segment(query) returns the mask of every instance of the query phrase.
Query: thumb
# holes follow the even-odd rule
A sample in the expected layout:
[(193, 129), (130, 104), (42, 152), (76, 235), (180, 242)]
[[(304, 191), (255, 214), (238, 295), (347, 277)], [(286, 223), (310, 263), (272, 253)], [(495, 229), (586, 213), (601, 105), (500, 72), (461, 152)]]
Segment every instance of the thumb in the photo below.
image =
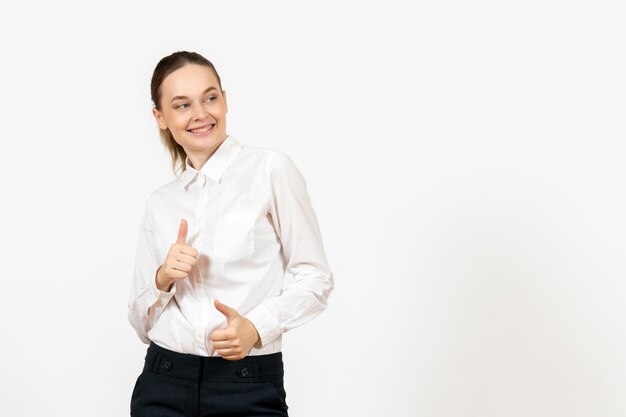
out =
[(178, 236), (176, 243), (182, 244), (186, 244), (188, 227), (187, 221), (184, 219), (182, 219), (179, 227)]
[(214, 303), (216, 309), (226, 316), (227, 320), (228, 324), (229, 323), (235, 318), (239, 316), (239, 314), (235, 309), (228, 306), (220, 302), (216, 299)]

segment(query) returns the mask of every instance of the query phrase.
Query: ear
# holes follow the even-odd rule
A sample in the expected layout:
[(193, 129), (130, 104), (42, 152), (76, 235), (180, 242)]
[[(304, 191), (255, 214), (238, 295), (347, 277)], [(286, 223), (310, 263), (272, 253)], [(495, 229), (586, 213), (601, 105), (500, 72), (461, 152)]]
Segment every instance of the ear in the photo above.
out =
[(153, 107), (152, 110), (153, 115), (158, 125), (161, 130), (166, 130), (167, 126), (161, 113), (155, 108), (157, 107)]
[(222, 90), (223, 100), (224, 98), (225, 109), (225, 113), (229, 112), (228, 111), (227, 99), (226, 94), (226, 90)]

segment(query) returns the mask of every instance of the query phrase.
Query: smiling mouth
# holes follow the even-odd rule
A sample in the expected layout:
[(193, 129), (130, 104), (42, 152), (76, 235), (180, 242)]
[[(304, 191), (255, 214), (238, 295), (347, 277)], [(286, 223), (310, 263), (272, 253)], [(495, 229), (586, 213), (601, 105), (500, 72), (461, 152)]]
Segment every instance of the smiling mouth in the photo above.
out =
[(200, 128), (186, 130), (189, 132), (194, 135), (202, 135), (208, 133), (212, 131), (215, 125), (216, 124), (210, 124), (212, 125), (207, 125)]

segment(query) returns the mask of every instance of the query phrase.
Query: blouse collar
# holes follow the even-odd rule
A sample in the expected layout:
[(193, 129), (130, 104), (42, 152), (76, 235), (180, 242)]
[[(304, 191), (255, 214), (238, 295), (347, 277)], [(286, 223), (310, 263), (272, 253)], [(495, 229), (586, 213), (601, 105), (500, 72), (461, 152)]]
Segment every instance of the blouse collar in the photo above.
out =
[(186, 188), (195, 178), (199, 176), (205, 181), (206, 177), (211, 178), (214, 182), (219, 182), (222, 175), (226, 170), (233, 163), (241, 149), (242, 145), (232, 136), (228, 135), (199, 171), (191, 166), (188, 155), (185, 160), (186, 170), (180, 174), (179, 179), (181, 183), (181, 187)]

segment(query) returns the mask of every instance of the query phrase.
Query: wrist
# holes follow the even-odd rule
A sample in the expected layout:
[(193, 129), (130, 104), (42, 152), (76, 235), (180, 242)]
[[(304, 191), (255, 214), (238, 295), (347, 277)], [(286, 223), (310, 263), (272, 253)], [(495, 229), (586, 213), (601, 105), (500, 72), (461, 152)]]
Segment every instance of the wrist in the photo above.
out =
[(169, 292), (170, 291), (173, 284), (173, 281), (167, 282), (163, 282), (162, 279), (160, 272), (162, 266), (159, 266), (155, 275), (156, 275), (155, 279), (156, 287), (160, 290), (165, 292)]
[(255, 333), (256, 335), (256, 340), (254, 344), (253, 343), (253, 347), (257, 349), (261, 348), (261, 338), (258, 332), (258, 331), (254, 325), (252, 325)]

